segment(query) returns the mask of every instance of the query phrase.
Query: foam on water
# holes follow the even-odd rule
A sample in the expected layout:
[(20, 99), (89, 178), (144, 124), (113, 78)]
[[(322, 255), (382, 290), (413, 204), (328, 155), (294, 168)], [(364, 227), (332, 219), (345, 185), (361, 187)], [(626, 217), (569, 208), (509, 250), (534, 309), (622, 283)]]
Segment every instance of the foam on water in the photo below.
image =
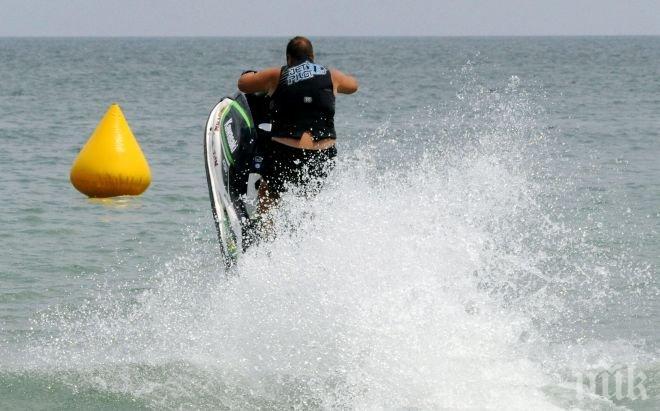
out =
[[(363, 148), (343, 157), (321, 193), (312, 199), (287, 194), (273, 218), (276, 238), (249, 249), (232, 273), (222, 273), (218, 251), (208, 230), (191, 230), (182, 240), (182, 247), (169, 262), (152, 267), (153, 279), (144, 291), (102, 286), (83, 306), (55, 308), (38, 321), (54, 331), (17, 355), (14, 368), (21, 373), (35, 373), (76, 393), (112, 395), (117, 406), (138, 405), (159, 408), (351, 407), (360, 408), (552, 409), (561, 407), (614, 408), (609, 400), (596, 397), (577, 398), (567, 371), (592, 367), (594, 362), (576, 360), (572, 346), (585, 347), (590, 316), (615, 296), (610, 263), (586, 237), (567, 205), (571, 190), (561, 178), (552, 175), (553, 143), (537, 124), (540, 112), (514, 78), (503, 90), (488, 90), (469, 82), (452, 107), (422, 109), (411, 127), (388, 126), (365, 135)], [(640, 351), (630, 344), (630, 357), (639, 358)]]

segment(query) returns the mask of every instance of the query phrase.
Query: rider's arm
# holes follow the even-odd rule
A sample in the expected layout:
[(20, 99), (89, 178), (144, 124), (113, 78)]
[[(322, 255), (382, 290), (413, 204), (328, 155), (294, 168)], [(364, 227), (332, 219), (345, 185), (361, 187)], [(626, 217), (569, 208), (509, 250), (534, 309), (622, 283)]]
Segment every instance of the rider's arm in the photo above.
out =
[(352, 94), (358, 90), (358, 81), (352, 76), (346, 74), (336, 69), (331, 69), (331, 73), (333, 85), (336, 92), (344, 94)]
[(274, 91), (278, 83), (280, 72), (280, 68), (270, 68), (257, 72), (247, 72), (240, 76), (237, 86), (239, 90), (245, 93), (266, 92), (270, 94)]

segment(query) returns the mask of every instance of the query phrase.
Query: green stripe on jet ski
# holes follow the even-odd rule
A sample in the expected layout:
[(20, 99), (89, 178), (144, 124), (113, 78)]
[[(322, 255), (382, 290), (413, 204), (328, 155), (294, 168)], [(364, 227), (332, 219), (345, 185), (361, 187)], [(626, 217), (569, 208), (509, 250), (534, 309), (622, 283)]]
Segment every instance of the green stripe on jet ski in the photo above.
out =
[(224, 123), (225, 118), (232, 108), (236, 110), (247, 124), (249, 128), (253, 128), (252, 119), (246, 112), (236, 101), (232, 101), (223, 112), (220, 120), (222, 141), (224, 149), (225, 157), (230, 165), (234, 165), (235, 161), (230, 150), (227, 139), (225, 134)]
[(224, 121), (231, 108), (235, 103), (233, 101), (223, 112), (220, 119), (220, 133), (222, 138), (223, 150), (224, 156), (230, 166), (234, 164), (234, 160), (229, 147), (224, 126)]
[(247, 114), (243, 108), (235, 101), (230, 102), (230, 107), (232, 107), (236, 109), (243, 118), (244, 120), (247, 124), (249, 128), (252, 128), (253, 126), (251, 117)]

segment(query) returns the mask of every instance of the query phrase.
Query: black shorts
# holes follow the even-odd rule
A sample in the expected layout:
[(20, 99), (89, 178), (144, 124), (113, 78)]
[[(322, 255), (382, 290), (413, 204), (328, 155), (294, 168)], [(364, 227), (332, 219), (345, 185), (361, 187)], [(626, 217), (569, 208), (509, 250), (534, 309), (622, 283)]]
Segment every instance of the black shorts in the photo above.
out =
[(279, 194), (286, 191), (289, 186), (302, 188), (304, 194), (313, 194), (319, 190), (328, 173), (334, 166), (334, 160), (337, 154), (336, 146), (321, 150), (308, 150), (291, 147), (271, 140), (266, 154), (264, 172), (262, 176), (266, 182), (270, 193)]

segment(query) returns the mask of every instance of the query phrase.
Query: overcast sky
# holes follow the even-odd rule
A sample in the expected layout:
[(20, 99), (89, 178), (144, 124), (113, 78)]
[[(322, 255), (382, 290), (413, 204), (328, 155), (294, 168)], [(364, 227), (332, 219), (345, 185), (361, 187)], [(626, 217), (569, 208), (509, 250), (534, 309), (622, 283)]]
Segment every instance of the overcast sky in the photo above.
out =
[(0, 0), (0, 36), (287, 36), (298, 34), (313, 36), (385, 35), (660, 35), (660, 0), (341, 0), (61, 0)]

